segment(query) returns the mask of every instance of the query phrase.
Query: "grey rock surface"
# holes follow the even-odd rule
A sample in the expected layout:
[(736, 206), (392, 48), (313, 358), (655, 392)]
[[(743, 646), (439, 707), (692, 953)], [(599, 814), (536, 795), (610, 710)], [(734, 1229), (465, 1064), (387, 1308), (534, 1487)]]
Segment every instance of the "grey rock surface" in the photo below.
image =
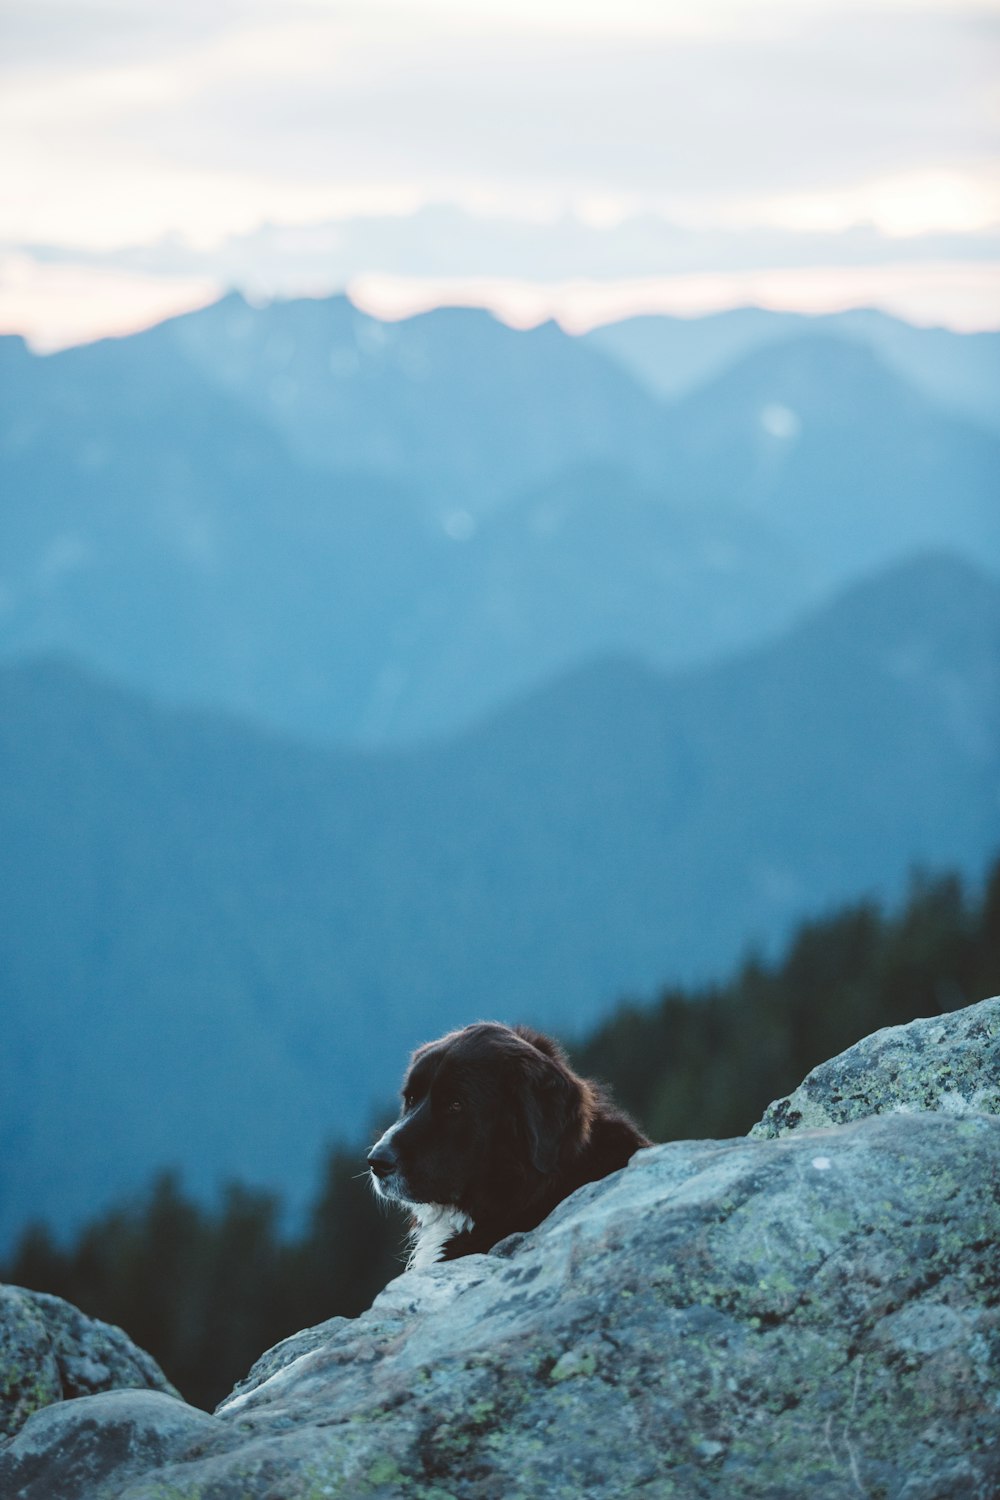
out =
[(88, 1317), (58, 1297), (0, 1284), (0, 1439), (13, 1435), (33, 1412), (54, 1402), (120, 1388), (144, 1388), (177, 1395), (152, 1357), (136, 1346), (121, 1329)]
[(790, 1097), (773, 1102), (750, 1134), (758, 1138), (774, 1138), (794, 1130), (829, 1126), (895, 1110), (933, 1110), (951, 1114), (979, 1113), (1000, 1114), (1000, 996), (951, 1013), (877, 1031), (812, 1071)]
[(301, 1356), (311, 1352), (327, 1343), (352, 1320), (337, 1316), (321, 1324), (301, 1331), (287, 1338), (260, 1356), (246, 1376), (236, 1386), (231, 1394), (220, 1403), (219, 1411), (241, 1396), (255, 1389)]
[[(130, 1474), (155, 1468), (178, 1446), (190, 1451), (200, 1437), (213, 1428), (214, 1418), (188, 1405), (178, 1397), (151, 1390), (115, 1390), (81, 1399), (64, 1401), (37, 1411), (27, 1420), (7, 1455), (0, 1449), (0, 1494), (4, 1500), (96, 1500), (106, 1492), (117, 1493)], [(160, 1491), (160, 1500), (174, 1500), (169, 1491)]]
[(620, 1500), (803, 1500), (992, 1500), (1000, 1490), (1000, 1119), (979, 1109), (993, 1100), (996, 1001), (872, 1038), (852, 1051), (850, 1102), (881, 1111), (818, 1130), (804, 1121), (779, 1138), (674, 1143), (640, 1152), (625, 1171), (580, 1190), (531, 1234), (512, 1237), (493, 1252), (397, 1277), (364, 1316), (305, 1331), (268, 1353), (213, 1417), (153, 1391), (92, 1396), (39, 1411), (0, 1450), (0, 1497), (15, 1500), (299, 1500), (411, 1497), (415, 1500)]
[[(102, 1480), (93, 1500), (317, 1500), (321, 1497), (411, 1496), (418, 1500), (581, 1497), (787, 1497), (993, 1500), (1000, 1470), (1000, 1121), (989, 1116), (898, 1113), (782, 1140), (676, 1143), (641, 1152), (627, 1170), (581, 1191), (506, 1252), (399, 1276), (363, 1317), (336, 1325), (329, 1336), (191, 1430), (168, 1431), (150, 1469), (106, 1461), (95, 1397), (74, 1403), (80, 1424), (94, 1410), (84, 1457)], [(52, 1426), (48, 1448), (43, 1412), (0, 1453), (0, 1495), (38, 1500), (45, 1490), (23, 1488), (27, 1461), (34, 1485), (75, 1467), (82, 1438)], [(117, 1422), (107, 1439), (118, 1454), (125, 1439)]]

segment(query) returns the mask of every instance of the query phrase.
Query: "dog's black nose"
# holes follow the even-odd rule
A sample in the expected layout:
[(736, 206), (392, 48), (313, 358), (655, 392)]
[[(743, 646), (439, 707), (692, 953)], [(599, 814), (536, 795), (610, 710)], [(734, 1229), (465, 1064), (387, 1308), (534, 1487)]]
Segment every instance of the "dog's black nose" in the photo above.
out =
[(373, 1173), (379, 1178), (384, 1178), (392, 1174), (397, 1165), (397, 1159), (391, 1147), (379, 1143), (368, 1153), (367, 1160)]

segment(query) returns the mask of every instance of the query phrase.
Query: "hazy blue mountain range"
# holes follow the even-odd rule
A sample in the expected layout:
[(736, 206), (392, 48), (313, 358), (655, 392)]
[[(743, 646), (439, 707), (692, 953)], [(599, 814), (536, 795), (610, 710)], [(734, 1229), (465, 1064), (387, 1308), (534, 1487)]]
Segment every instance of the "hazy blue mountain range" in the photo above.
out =
[(229, 1173), (303, 1194), (314, 1179), (314, 1153), (331, 1133), (361, 1129), (372, 1102), (392, 1092), (407, 1047), (448, 1025), (490, 1015), (579, 1031), (625, 993), (725, 972), (753, 942), (772, 948), (797, 918), (863, 892), (900, 893), (912, 862), (978, 873), (995, 851), (1000, 824), (1000, 583), (965, 563), (939, 554), (902, 565), (857, 586), (775, 642), (718, 665), (666, 676), (625, 657), (581, 667), (443, 744), (390, 753), (308, 748), (218, 714), (172, 711), (56, 660), (0, 669), (0, 971), (4, 976), (4, 1044), (0, 1052), (0, 1232), (7, 1234), (31, 1212), (65, 1225), (174, 1161), (201, 1192)]
[(198, 315), (172, 320), (147, 336), (169, 342), (206, 380), (239, 398), (283, 435), (296, 459), (334, 471), (361, 470), (385, 474), (416, 490), (436, 522), (456, 508), (477, 517), (511, 495), (573, 466), (626, 456), (635, 470), (656, 464), (660, 405), (621, 365), (548, 323), (518, 332), (480, 309), (441, 308), (397, 322), (383, 322), (360, 311), (344, 296), (278, 302), (254, 309), (235, 293)]
[(968, 557), (994, 564), (1000, 559), (1000, 442), (969, 423), (946, 415), (907, 383), (891, 375), (879, 358), (863, 346), (844, 339), (807, 336), (761, 349), (718, 377), (710, 386), (678, 400), (665, 416), (671, 457), (683, 477), (678, 487), (687, 502), (704, 512), (723, 502), (772, 529), (792, 552), (799, 570), (825, 587), (919, 549), (950, 544)]
[[(17, 339), (0, 342), (5, 397), (0, 442), (0, 656), (68, 649), (115, 679), (166, 701), (223, 707), (299, 735), (356, 744), (399, 744), (451, 734), (529, 688), (607, 653), (628, 652), (664, 669), (712, 661), (770, 637), (855, 577), (929, 547), (946, 547), (975, 562), (1000, 568), (1000, 440), (921, 394), (862, 342), (808, 333), (791, 339), (778, 315), (754, 314), (784, 331), (671, 403), (655, 396), (590, 340), (572, 339), (553, 325), (519, 334), (479, 311), (440, 311), (389, 326), (363, 315), (343, 297), (254, 308), (237, 296), (140, 334), (37, 359)], [(938, 334), (884, 321), (907, 348), (930, 348)], [(685, 337), (715, 350), (720, 324), (707, 318), (685, 327)]]
[(889, 367), (933, 399), (978, 422), (1000, 432), (1000, 331), (960, 333), (944, 328), (920, 328), (874, 309), (855, 309), (834, 314), (814, 316), (748, 307), (692, 318), (658, 315), (638, 316), (594, 329), (584, 337), (593, 347), (611, 355), (656, 394), (671, 399), (703, 385), (751, 351), (809, 334), (840, 338), (869, 347)]

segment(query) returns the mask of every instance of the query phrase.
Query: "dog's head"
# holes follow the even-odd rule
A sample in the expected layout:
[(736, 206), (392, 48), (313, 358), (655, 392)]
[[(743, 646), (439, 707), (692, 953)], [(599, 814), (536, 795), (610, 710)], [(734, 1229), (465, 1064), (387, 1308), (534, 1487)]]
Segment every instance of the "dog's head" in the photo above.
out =
[(477, 1023), (424, 1046), (414, 1053), (403, 1085), (401, 1114), (367, 1155), (373, 1187), (380, 1196), (409, 1206), (436, 1205), (461, 1211), (477, 1223), (495, 1213), (497, 1204), (525, 1200), (586, 1141), (590, 1122), (590, 1091), (570, 1070), (556, 1044), (535, 1033), (494, 1023)]

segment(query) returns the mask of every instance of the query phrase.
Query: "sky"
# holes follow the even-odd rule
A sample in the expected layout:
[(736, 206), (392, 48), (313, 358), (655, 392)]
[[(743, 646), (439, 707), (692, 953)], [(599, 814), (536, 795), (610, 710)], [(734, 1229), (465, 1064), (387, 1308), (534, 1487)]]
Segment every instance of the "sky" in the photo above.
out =
[(1000, 0), (442, 0), (0, 0), (0, 330), (22, 332), (42, 349), (139, 326), (238, 286), (252, 296), (323, 295), (345, 287), (367, 309), (392, 317), (444, 301), (479, 302), (522, 324), (553, 315), (574, 329), (637, 311), (697, 312), (749, 302), (813, 311), (874, 304), (917, 320), (964, 328), (1000, 327)]

